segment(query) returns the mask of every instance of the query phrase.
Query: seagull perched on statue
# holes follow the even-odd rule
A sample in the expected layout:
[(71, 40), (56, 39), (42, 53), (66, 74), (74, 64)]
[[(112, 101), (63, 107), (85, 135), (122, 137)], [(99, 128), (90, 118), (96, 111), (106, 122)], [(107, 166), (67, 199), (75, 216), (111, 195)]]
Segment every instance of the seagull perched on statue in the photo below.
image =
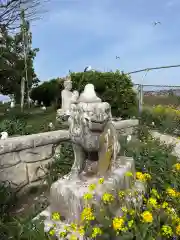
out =
[(84, 72), (91, 71), (92, 70), (91, 66), (87, 66), (84, 70)]
[(159, 24), (161, 24), (161, 22), (160, 21), (157, 21), (153, 22), (154, 27), (155, 26)]

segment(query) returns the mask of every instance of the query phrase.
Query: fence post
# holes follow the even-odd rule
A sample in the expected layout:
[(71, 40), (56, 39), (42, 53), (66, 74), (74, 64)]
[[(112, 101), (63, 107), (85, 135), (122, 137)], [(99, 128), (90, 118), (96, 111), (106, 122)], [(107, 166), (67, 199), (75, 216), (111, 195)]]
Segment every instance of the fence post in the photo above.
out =
[(141, 115), (143, 107), (143, 85), (141, 84), (139, 84), (138, 89), (138, 107), (139, 117), (139, 121), (141, 119)]

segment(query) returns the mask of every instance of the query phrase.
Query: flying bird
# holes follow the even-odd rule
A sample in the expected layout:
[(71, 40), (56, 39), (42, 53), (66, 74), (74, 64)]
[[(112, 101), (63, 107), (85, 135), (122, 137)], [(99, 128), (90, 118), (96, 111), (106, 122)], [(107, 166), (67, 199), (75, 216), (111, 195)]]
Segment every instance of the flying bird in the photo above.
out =
[(157, 24), (161, 24), (161, 22), (160, 21), (157, 21), (153, 22), (153, 25), (156, 26)]
[(87, 66), (84, 70), (84, 72), (91, 71), (92, 70), (91, 66)]
[(116, 59), (120, 59), (120, 57), (118, 56), (116, 56)]

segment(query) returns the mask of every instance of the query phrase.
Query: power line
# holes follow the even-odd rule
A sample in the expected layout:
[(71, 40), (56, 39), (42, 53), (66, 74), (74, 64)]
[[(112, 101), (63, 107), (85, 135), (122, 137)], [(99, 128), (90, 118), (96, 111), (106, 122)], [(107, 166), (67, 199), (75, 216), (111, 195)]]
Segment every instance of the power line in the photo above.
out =
[(128, 75), (141, 72), (145, 71), (158, 70), (158, 69), (173, 68), (180, 67), (180, 64), (176, 65), (164, 66), (159, 67), (155, 67), (142, 69), (130, 72), (126, 73), (124, 73)]

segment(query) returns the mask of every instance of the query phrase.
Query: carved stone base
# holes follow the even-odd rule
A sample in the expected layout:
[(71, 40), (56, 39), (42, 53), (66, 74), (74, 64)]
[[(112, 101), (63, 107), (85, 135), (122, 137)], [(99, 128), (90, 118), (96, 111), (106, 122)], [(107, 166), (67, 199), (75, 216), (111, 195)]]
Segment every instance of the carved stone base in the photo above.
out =
[(99, 200), (105, 192), (112, 192), (116, 197), (117, 191), (124, 189), (128, 189), (132, 187), (132, 178), (126, 176), (126, 172), (134, 172), (134, 162), (132, 158), (122, 157), (118, 160), (119, 164), (116, 169), (109, 173), (109, 176), (106, 177), (103, 185), (98, 184), (98, 178), (96, 177), (87, 178), (86, 180), (78, 179), (75, 182), (74, 180), (60, 179), (54, 183), (52, 185), (50, 193), (50, 212), (58, 212), (64, 217), (67, 222), (79, 222), (80, 218), (80, 214), (85, 204), (83, 197), (83, 195), (89, 191), (88, 186), (91, 184), (96, 184), (95, 194)]
[[(123, 203), (119, 204), (119, 206), (115, 209), (114, 214), (115, 216), (119, 216), (123, 215), (122, 209), (121, 208), (122, 206), (126, 206), (128, 207), (132, 204), (137, 208), (141, 207), (142, 205), (143, 197), (143, 193), (145, 193), (145, 186), (142, 182), (136, 181), (135, 182), (135, 183), (129, 192), (129, 196), (131, 196), (132, 197), (127, 197)], [(49, 206), (48, 208), (39, 214), (34, 220), (40, 220), (41, 218), (46, 220), (42, 220), (44, 223), (44, 228), (45, 232), (48, 232), (54, 225), (55, 224), (56, 226), (55, 231), (56, 229), (55, 236), (56, 238), (54, 239), (60, 240), (64, 240), (64, 238), (60, 238), (59, 233), (63, 231), (64, 231), (64, 229), (70, 225), (68, 222), (64, 221), (53, 221), (51, 217), (51, 210)], [(79, 236), (77, 232), (70, 232), (66, 239), (69, 240), (71, 235), (72, 234), (77, 236), (79, 240), (90, 240), (90, 238)], [(138, 191), (138, 198), (133, 197), (136, 191), (136, 194)]]

